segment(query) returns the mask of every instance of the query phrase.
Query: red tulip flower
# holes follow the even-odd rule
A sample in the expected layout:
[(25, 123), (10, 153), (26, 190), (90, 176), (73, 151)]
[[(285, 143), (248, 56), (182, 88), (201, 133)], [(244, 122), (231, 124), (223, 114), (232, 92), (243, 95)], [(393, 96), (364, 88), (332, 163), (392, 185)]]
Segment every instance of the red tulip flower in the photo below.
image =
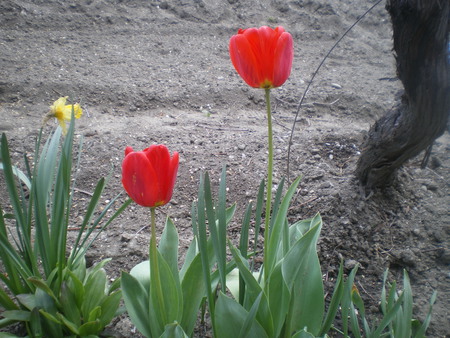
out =
[(231, 60), (236, 70), (246, 83), (252, 87), (269, 89), (281, 86), (287, 79), (290, 75), (293, 58), (293, 40), (291, 35), (280, 26), (274, 29), (266, 26), (258, 28), (239, 29), (238, 34), (231, 37), (229, 44), (229, 49)]
[(130, 147), (125, 148), (125, 157), (122, 164), (122, 183), (127, 193), (137, 204), (152, 208), (164, 205), (170, 201), (176, 179), (179, 161), (179, 156), (176, 151), (171, 158), (169, 151), (165, 145), (153, 145), (141, 151), (136, 152)]

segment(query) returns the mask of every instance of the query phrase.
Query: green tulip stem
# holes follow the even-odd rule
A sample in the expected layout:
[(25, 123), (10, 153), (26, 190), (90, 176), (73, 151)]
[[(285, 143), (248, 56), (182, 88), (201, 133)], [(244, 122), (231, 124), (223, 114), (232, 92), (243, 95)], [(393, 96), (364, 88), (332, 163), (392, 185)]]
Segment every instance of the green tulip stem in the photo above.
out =
[[(268, 161), (267, 184), (267, 193), (265, 215), (264, 245), (264, 255), (266, 258), (270, 232), (270, 228), (269, 230), (271, 210), (272, 190), (273, 163), (273, 141), (272, 122), (271, 113), (270, 92), (270, 88), (265, 88), (265, 95), (267, 111), (268, 135)], [(264, 269), (264, 274), (268, 273), (268, 269)]]
[(158, 310), (161, 314), (164, 323), (167, 322), (166, 318), (166, 314), (163, 295), (161, 282), (159, 273), (158, 258), (158, 254), (156, 242), (156, 230), (155, 211), (156, 207), (151, 207), (151, 227), (150, 250), (150, 259), (151, 281), (151, 285), (155, 282), (156, 291), (159, 305), (160, 309)]

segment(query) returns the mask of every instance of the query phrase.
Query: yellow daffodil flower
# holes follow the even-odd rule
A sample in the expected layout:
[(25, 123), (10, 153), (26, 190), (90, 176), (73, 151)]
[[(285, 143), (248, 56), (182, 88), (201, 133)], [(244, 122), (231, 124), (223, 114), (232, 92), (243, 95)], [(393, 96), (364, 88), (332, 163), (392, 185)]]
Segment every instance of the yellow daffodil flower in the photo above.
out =
[(82, 109), (78, 103), (74, 104), (66, 105), (67, 97), (61, 97), (53, 103), (54, 104), (50, 107), (50, 111), (45, 119), (47, 120), (52, 117), (56, 118), (58, 122), (62, 129), (64, 136), (67, 132), (67, 122), (71, 121), (72, 112), (72, 108), (74, 113), (75, 118), (80, 118), (82, 114)]

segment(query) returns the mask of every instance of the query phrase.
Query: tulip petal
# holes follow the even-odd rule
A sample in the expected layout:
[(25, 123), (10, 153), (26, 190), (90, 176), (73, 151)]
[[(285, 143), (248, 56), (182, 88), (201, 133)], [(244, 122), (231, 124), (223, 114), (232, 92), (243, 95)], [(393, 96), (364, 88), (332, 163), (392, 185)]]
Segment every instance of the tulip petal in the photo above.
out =
[(131, 198), (140, 205), (151, 207), (155, 206), (158, 190), (158, 181), (156, 173), (153, 167), (144, 152), (132, 152), (127, 155), (124, 160), (122, 166), (122, 182), (125, 189)]
[(229, 45), (229, 51), (231, 60), (236, 70), (246, 83), (252, 87), (259, 88), (271, 88), (280, 86), (286, 81), (290, 74), (293, 56), (293, 45), (292, 36), (288, 33), (280, 26), (273, 29), (267, 26), (263, 26), (259, 28), (250, 28), (243, 30), (239, 30), (237, 34), (231, 37)]
[[(257, 88), (259, 87), (260, 83), (261, 74), (259, 74), (260, 71), (259, 62), (256, 57), (254, 50), (258, 48), (257, 46), (253, 46), (246, 36), (242, 34), (234, 35), (230, 40), (230, 45), (229, 47), (231, 60), (235, 68), (239, 74), (249, 86)], [(253, 44), (255, 42), (252, 40)]]
[(156, 176), (158, 180), (158, 190), (156, 196), (156, 202), (158, 205), (162, 205), (168, 202), (169, 199), (166, 200), (166, 194), (170, 179), (170, 155), (169, 151), (166, 146), (162, 145), (153, 145), (143, 151), (144, 152), (155, 171)]
[(129, 146), (127, 146), (125, 150), (125, 156), (126, 156), (130, 153), (134, 152), (133, 148)]
[(293, 40), (290, 34), (285, 32), (278, 38), (274, 54), (274, 67), (277, 71), (273, 74), (273, 86), (276, 87), (281, 86), (287, 79), (290, 75), (291, 70), (292, 66), (293, 56)]
[(175, 183), (178, 170), (179, 160), (179, 156), (178, 152), (174, 152), (172, 157), (170, 161), (168, 179), (167, 184), (164, 191), (165, 191), (165, 196), (164, 200), (166, 204), (171, 199)]

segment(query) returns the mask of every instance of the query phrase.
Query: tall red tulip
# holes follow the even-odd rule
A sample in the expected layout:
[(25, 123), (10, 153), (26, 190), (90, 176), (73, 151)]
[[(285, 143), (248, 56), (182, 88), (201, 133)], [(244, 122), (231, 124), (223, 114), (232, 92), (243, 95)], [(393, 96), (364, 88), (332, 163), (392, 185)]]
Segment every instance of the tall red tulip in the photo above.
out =
[(256, 88), (263, 88), (268, 89), (281, 86), (287, 79), (290, 75), (293, 58), (293, 40), (291, 35), (280, 26), (273, 29), (267, 26), (263, 26), (259, 28), (240, 29), (237, 34), (231, 37), (229, 44), (229, 51), (232, 63), (239, 74), (249, 86)]
[(164, 205), (170, 201), (176, 179), (179, 161), (179, 156), (177, 152), (174, 152), (172, 158), (166, 146), (162, 145), (152, 145), (142, 151), (135, 152), (130, 146), (125, 149), (125, 157), (122, 164), (122, 183), (127, 193), (134, 201), (140, 205), (148, 207), (155, 207)]

